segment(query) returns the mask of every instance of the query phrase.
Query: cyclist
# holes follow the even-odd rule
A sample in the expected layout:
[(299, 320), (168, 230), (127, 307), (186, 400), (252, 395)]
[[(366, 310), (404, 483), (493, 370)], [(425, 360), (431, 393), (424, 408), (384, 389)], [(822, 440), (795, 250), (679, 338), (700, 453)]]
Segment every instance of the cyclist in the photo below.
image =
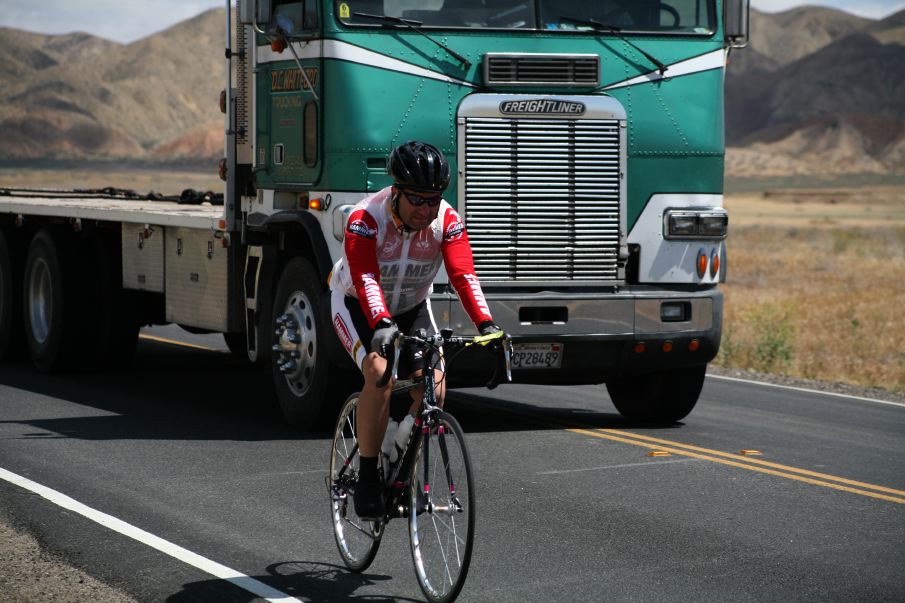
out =
[[(474, 269), (472, 252), (461, 216), (441, 197), (450, 180), (449, 164), (438, 148), (422, 142), (409, 141), (394, 149), (389, 156), (388, 172), (395, 183), (361, 200), (349, 216), (345, 232), (343, 257), (335, 264), (330, 278), (333, 325), (341, 342), (363, 373), (365, 382), (359, 397), (356, 428), (360, 458), (359, 480), (354, 497), (356, 515), (366, 519), (375, 519), (382, 515), (378, 463), (381, 443), (388, 423), (391, 383), (380, 389), (376, 384), (385, 371), (390, 344), (398, 333), (410, 333), (420, 328), (437, 332), (429, 301), (429, 294), (441, 261), (469, 316), (483, 336), (501, 331), (493, 320)], [(404, 352), (400, 360), (399, 374), (408, 375), (415, 359)], [(438, 373), (438, 401), (444, 399), (442, 381)], [(421, 391), (413, 390), (414, 408), (420, 405)]]

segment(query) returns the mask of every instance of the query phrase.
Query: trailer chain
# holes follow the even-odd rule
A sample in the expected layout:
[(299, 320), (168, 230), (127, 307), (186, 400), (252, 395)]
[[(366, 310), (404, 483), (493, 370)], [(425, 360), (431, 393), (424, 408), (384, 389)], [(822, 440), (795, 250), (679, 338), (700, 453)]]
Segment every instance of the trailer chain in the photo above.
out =
[(223, 205), (223, 194), (210, 191), (201, 191), (193, 189), (184, 189), (180, 195), (166, 195), (151, 191), (145, 194), (138, 193), (134, 190), (109, 187), (90, 189), (70, 189), (72, 190), (19, 188), (9, 187), (11, 188), (0, 188), (0, 195), (11, 197), (36, 198), (65, 198), (69, 199), (88, 198), (99, 198), (123, 200), (173, 202), (178, 204), (195, 205), (206, 203), (213, 205)]

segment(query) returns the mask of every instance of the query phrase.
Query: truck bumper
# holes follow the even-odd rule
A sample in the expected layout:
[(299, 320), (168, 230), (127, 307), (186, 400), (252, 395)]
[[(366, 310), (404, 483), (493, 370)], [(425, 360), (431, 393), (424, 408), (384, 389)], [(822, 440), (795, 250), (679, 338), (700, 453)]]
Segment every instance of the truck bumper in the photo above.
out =
[[(600, 383), (617, 376), (641, 375), (659, 370), (706, 364), (716, 356), (720, 344), (723, 310), (723, 295), (716, 287), (693, 289), (677, 286), (672, 288), (636, 286), (620, 289), (617, 293), (583, 292), (558, 293), (552, 292), (502, 292), (487, 289), (485, 295), (495, 320), (512, 338), (514, 343), (553, 343), (562, 345), (561, 367), (513, 370), (513, 382), (548, 384), (585, 384)], [(492, 365), (485, 351), (468, 349), (454, 363), (448, 379), (451, 386), (472, 386), (484, 384), (489, 378)], [(431, 303), (438, 327), (450, 327), (458, 334), (472, 334), (476, 331), (454, 294), (443, 292), (432, 294)], [(681, 309), (678, 316), (663, 318), (663, 305)]]

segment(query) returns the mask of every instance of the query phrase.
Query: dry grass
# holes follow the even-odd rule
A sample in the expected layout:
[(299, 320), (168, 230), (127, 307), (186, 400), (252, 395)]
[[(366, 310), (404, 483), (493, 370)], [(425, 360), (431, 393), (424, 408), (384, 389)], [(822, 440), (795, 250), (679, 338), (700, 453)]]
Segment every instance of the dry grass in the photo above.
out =
[(720, 365), (886, 389), (905, 394), (905, 350), (900, 341), (905, 332), (905, 314), (900, 306), (905, 300), (905, 188), (886, 187), (864, 191), (815, 191), (727, 197), (726, 205), (730, 213), (729, 278), (724, 288), (726, 307), (722, 348), (715, 362)]

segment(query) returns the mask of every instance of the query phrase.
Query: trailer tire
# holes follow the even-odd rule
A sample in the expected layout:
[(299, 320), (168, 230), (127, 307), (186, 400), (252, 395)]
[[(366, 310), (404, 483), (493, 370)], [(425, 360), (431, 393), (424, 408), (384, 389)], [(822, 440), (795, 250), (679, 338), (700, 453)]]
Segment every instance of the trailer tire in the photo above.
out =
[(79, 311), (77, 265), (71, 266), (73, 244), (64, 236), (54, 237), (48, 229), (42, 229), (35, 235), (30, 244), (25, 264), (22, 301), (26, 341), (33, 364), (40, 372), (51, 373), (71, 368), (78, 357), (79, 327), (83, 322), (78, 315)]
[(703, 384), (706, 371), (706, 364), (684, 368), (664, 370), (652, 374), (608, 380), (606, 386), (611, 399), (618, 411), (627, 419), (647, 423), (667, 424), (676, 422), (687, 416), (697, 403)]
[(14, 235), (12, 236), (0, 229), (0, 360), (17, 360), (26, 357), (26, 349), (24, 327), (21, 308), (22, 268), (21, 248), (17, 243)]
[(271, 365), (274, 386), (279, 404), (284, 415), (293, 426), (304, 431), (313, 429), (328, 397), (327, 391), (330, 380), (330, 366), (325, 340), (331, 328), (323, 321), (321, 279), (311, 263), (303, 257), (293, 257), (283, 269), (275, 292), (272, 316), (273, 349)]

